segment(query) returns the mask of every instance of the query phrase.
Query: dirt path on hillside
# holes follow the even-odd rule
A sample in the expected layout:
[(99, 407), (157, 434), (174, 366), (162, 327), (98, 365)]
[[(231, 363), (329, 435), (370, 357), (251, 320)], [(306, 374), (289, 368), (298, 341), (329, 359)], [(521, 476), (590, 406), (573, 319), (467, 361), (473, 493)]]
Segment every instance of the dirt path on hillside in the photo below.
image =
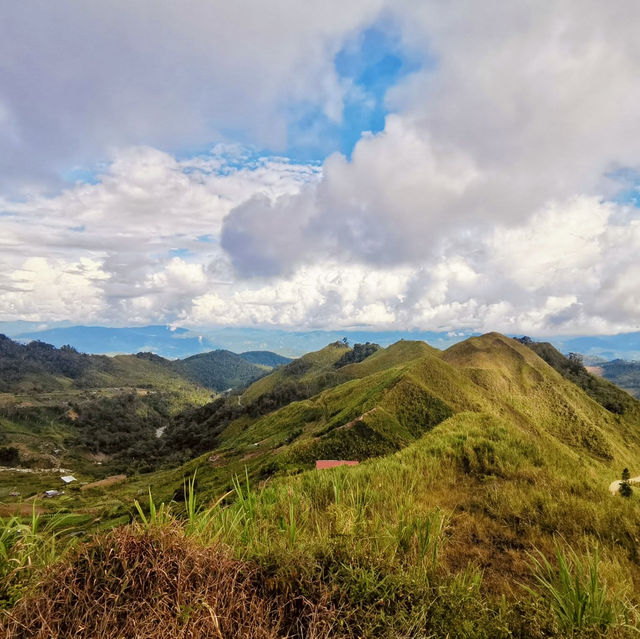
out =
[(364, 413), (353, 420), (347, 423), (336, 428), (335, 430), (345, 429), (349, 429), (353, 427), (356, 423), (361, 421), (368, 415), (376, 411), (378, 407), (374, 407)]
[[(609, 490), (611, 494), (617, 494), (621, 481), (622, 480), (616, 480), (609, 485)], [(640, 476), (636, 476), (629, 479), (631, 484), (640, 484)]]

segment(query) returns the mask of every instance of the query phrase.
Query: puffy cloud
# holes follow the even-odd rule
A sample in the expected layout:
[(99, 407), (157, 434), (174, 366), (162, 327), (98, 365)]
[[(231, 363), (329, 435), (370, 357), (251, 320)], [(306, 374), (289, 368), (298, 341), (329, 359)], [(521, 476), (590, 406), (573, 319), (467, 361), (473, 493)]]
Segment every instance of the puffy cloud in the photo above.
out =
[(312, 103), (330, 119), (340, 119), (344, 90), (332, 60), (346, 37), (374, 20), (381, 3), (376, 0), (357, 0), (347, 4), (333, 0), (312, 4), (286, 0), (275, 4), (240, 0), (230, 3), (193, 0), (170, 2), (116, 0), (88, 5), (76, 0), (62, 0), (54, 4), (41, 0), (30, 4), (12, 3), (4, 8), (0, 31), (0, 184), (13, 188), (55, 178), (75, 164), (82, 167), (108, 155), (109, 149), (141, 144), (187, 150), (224, 137), (228, 131), (241, 131), (241, 142), (252, 142), (267, 148), (285, 149), (292, 105)]
[(18, 317), (25, 320), (39, 320), (45, 317), (53, 321), (65, 320), (72, 317), (80, 321), (95, 318), (106, 310), (106, 302), (100, 284), (109, 278), (108, 274), (102, 270), (100, 262), (85, 257), (75, 261), (55, 260), (33, 257), (25, 260), (18, 269), (3, 274), (2, 282), (0, 286), (0, 319), (12, 319)]
[[(33, 272), (30, 286), (19, 288), (22, 304), (13, 297), (4, 299), (2, 310), (6, 317), (21, 317), (22, 312), (45, 320), (52, 315), (78, 321), (144, 322), (173, 319), (212, 283), (229, 280), (232, 276), (227, 257), (218, 245), (222, 219), (232, 208), (257, 195), (274, 198), (300, 189), (301, 185), (317, 179), (317, 169), (312, 165), (298, 165), (279, 158), (250, 158), (243, 150), (215, 149), (213, 153), (182, 161), (155, 149), (136, 147), (119, 152), (94, 184), (78, 184), (53, 197), (39, 195), (20, 201), (0, 201), (0, 248), (0, 272), (9, 289)], [(57, 293), (37, 311), (40, 298), (37, 276), (49, 283), (48, 271), (87, 279), (87, 287), (73, 289), (78, 297), (78, 306), (68, 305)], [(96, 264), (106, 276), (97, 281), (90, 271), (73, 266), (86, 263)], [(243, 158), (242, 167), (236, 166), (238, 152)], [(94, 300), (83, 305), (84, 296)], [(60, 308), (54, 309), (56, 298)]]
[[(616, 167), (639, 165), (640, 139), (630, 134), (638, 125), (640, 45), (632, 27), (640, 18), (640, 6), (631, 0), (612, 7), (593, 0), (579, 2), (564, 0), (551, 6), (498, 2), (480, 6), (476, 2), (395, 4), (395, 14), (402, 24), (406, 45), (435, 60), (393, 87), (387, 103), (396, 112), (388, 116), (384, 132), (361, 138), (350, 160), (336, 154), (325, 161), (322, 181), (299, 202), (305, 214), (290, 231), (292, 245), (304, 244), (307, 250), (290, 252), (289, 261), (296, 263), (318, 256), (347, 254), (372, 263), (401, 263), (448, 251), (451, 242), (489, 232), (498, 224), (517, 225), (542, 211), (548, 204), (582, 195), (607, 196), (615, 189), (615, 181), (607, 177)], [(251, 228), (257, 228), (260, 241), (254, 248), (256, 270), (262, 266), (261, 255), (282, 254), (279, 222), (282, 215), (292, 220), (297, 207), (288, 197), (266, 210), (262, 207), (234, 212), (225, 221), (225, 233), (232, 237), (241, 224), (244, 238), (251, 243)], [(248, 268), (235, 244), (223, 241), (237, 267), (246, 275)], [(275, 220), (271, 233), (263, 232), (264, 216)], [(284, 271), (291, 268), (284, 255), (278, 263)]]
[[(268, 6), (190, 2), (155, 9), (156, 22), (145, 25), (146, 2), (134, 8), (119, 2), (69, 16), (70, 1), (57, 8), (61, 34), (84, 34), (70, 46), (38, 37), (51, 10), (45, 7), (21, 48), (0, 54), (0, 85), (11, 89), (0, 96), (0, 151), (10, 149), (16, 162), (3, 173), (11, 181), (30, 164), (44, 173), (73, 158), (94, 157), (111, 142), (117, 149), (95, 184), (79, 184), (53, 197), (30, 194), (20, 202), (0, 201), (0, 243), (6, 317), (80, 317), (62, 295), (50, 297), (39, 313), (35, 284), (27, 285), (35, 260), (44, 259), (54, 273), (51, 290), (64, 280), (83, 302), (82, 312), (103, 321), (175, 321), (191, 324), (255, 325), (499, 330), (535, 334), (639, 330), (640, 220), (637, 209), (614, 202), (623, 170), (640, 167), (640, 138), (633, 135), (638, 123), (640, 44), (635, 33), (640, 7), (634, 0), (607, 5), (597, 0), (560, 0), (551, 6), (506, 2), (370, 2), (315, 6), (285, 2), (274, 11)], [(257, 159), (243, 148), (218, 146), (214, 153), (184, 159), (157, 147), (179, 148), (235, 128), (258, 143), (282, 145), (298, 101), (313, 103), (330, 119), (340, 119), (345, 87), (337, 77), (333, 57), (346, 40), (383, 15), (396, 25), (403, 46), (424, 63), (386, 94), (388, 114), (383, 132), (362, 135), (349, 158), (333, 153), (320, 167), (274, 158)], [(18, 87), (16, 69), (46, 80)], [(8, 24), (25, 29), (24, 9), (13, 9)], [(69, 95), (81, 95), (81, 104), (69, 105)], [(50, 123), (53, 112), (70, 118)], [(40, 95), (49, 95), (48, 112)], [(100, 20), (112, 28), (96, 30)]]

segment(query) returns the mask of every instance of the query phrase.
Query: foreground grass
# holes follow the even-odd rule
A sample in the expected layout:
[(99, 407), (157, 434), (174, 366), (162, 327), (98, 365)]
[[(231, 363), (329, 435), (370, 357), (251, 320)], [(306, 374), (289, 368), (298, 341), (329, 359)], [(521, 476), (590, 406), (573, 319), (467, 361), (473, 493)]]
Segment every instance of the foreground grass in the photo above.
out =
[[(87, 631), (76, 636), (153, 636), (149, 618), (163, 625), (163, 637), (199, 636), (280, 637), (524, 637), (636, 637), (638, 620), (633, 585), (638, 580), (637, 523), (640, 513), (638, 500), (608, 496), (598, 474), (607, 470), (600, 462), (574, 458), (572, 451), (557, 442), (524, 437), (521, 432), (486, 415), (464, 414), (455, 416), (402, 452), (350, 468), (308, 472), (268, 483), (258, 491), (245, 476), (234, 479), (232, 490), (209, 503), (199, 503), (194, 479), (186, 485), (184, 503), (156, 504), (151, 496), (131, 509), (138, 523), (69, 547), (49, 553), (43, 533), (41, 555), (31, 563), (45, 568), (25, 572), (4, 620), (7, 637), (69, 637), (69, 619)], [(55, 630), (41, 636), (35, 631), (46, 623)], [(236, 633), (214, 625), (228, 622), (239, 629)], [(179, 586), (164, 575), (179, 575)], [(104, 615), (105, 626), (96, 626)]]

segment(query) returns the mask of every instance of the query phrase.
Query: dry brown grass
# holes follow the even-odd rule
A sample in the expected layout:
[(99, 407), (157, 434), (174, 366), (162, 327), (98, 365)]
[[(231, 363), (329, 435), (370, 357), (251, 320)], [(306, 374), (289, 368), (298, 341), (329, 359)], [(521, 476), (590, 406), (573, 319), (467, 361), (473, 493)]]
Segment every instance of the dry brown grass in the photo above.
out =
[(105, 488), (114, 485), (123, 481), (128, 477), (124, 474), (110, 476), (104, 479), (89, 483), (81, 486), (80, 490), (85, 491), (94, 488)]
[(31, 516), (34, 511), (38, 515), (46, 513), (46, 509), (32, 502), (15, 502), (11, 503), (0, 503), (0, 517), (11, 517), (15, 515), (26, 517)]
[(196, 639), (213, 638), (272, 639), (284, 637), (318, 639), (336, 635), (332, 630), (335, 610), (283, 591), (276, 582), (265, 578), (254, 565), (232, 559), (222, 547), (198, 547), (174, 525), (149, 531), (134, 527), (123, 527), (84, 545), (62, 563), (51, 566), (30, 594), (22, 599), (0, 622), (0, 636), (10, 639), (132, 638), (141, 639)]

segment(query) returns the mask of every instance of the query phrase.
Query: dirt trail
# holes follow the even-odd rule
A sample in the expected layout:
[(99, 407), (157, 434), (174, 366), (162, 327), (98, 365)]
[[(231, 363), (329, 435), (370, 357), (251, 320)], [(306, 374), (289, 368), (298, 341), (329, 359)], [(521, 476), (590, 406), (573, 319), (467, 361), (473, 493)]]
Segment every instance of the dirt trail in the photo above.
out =
[(361, 421), (368, 415), (376, 411), (378, 407), (374, 407), (364, 413), (353, 420), (337, 428), (336, 430), (345, 429), (349, 429), (353, 427), (356, 423)]
[[(621, 481), (622, 480), (616, 480), (609, 485), (609, 490), (611, 494), (616, 494), (618, 491)], [(640, 484), (640, 476), (636, 476), (629, 479), (630, 483), (633, 484)]]

